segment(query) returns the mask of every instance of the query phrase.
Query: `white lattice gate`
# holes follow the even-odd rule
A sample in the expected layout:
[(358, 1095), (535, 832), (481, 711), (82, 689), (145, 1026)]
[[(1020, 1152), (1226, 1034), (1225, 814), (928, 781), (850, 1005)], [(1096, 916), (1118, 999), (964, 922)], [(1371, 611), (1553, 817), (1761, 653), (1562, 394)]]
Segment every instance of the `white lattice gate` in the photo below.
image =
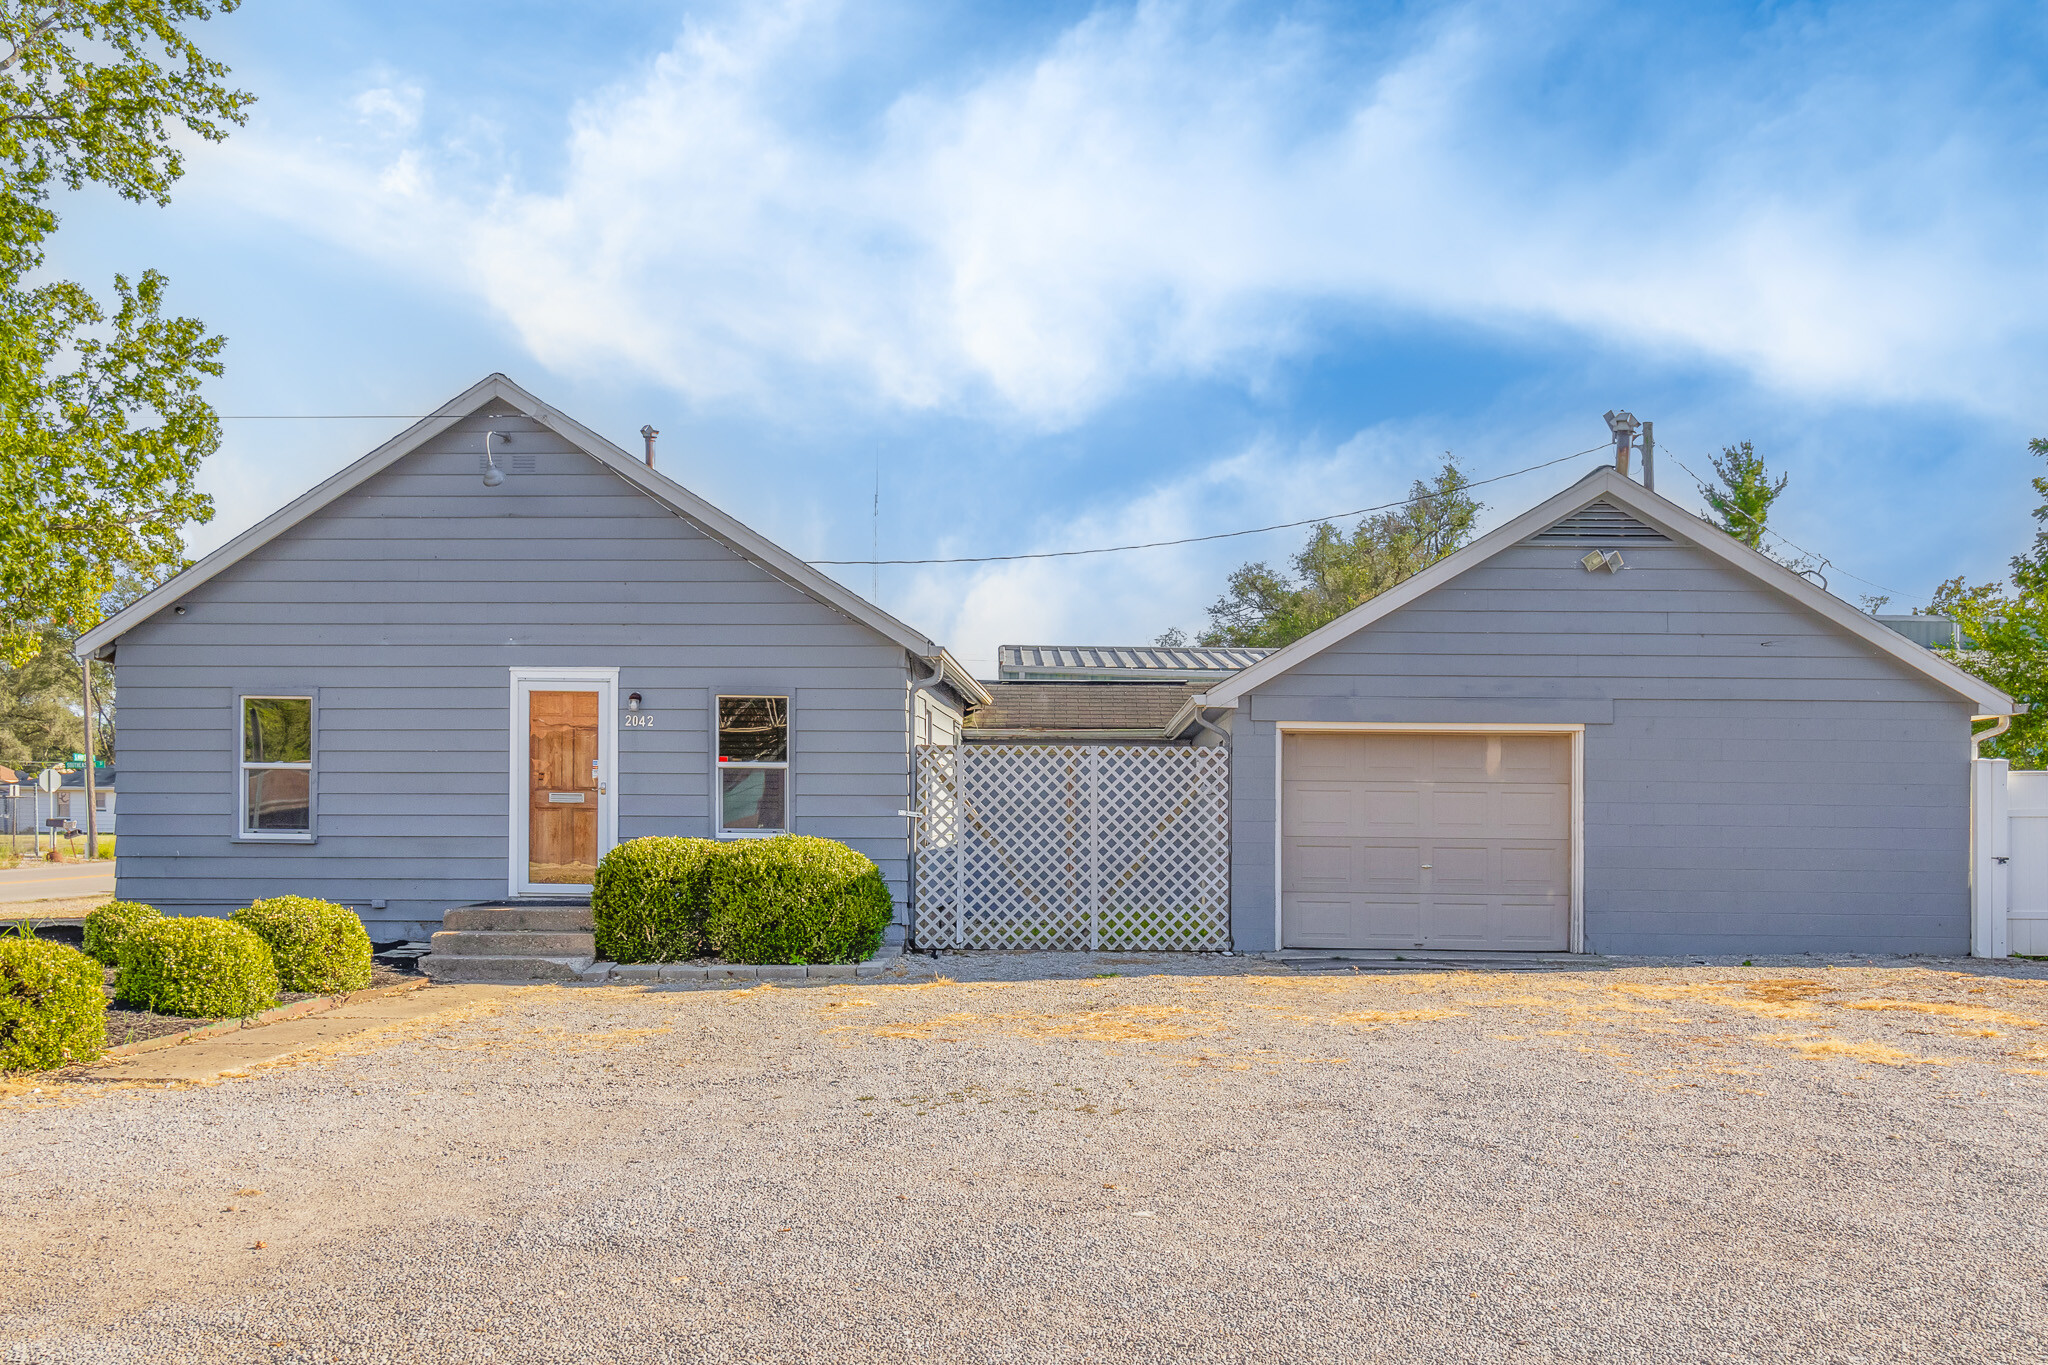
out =
[(1219, 747), (963, 745), (919, 747), (914, 936), (921, 948), (1214, 950), (1229, 947), (1229, 752)]

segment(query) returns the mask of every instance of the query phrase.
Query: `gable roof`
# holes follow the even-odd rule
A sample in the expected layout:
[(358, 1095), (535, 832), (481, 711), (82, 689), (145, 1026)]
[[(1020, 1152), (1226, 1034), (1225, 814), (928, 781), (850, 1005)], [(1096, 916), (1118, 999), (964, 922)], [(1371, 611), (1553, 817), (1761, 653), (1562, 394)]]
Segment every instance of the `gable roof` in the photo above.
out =
[(2014, 715), (2018, 709), (2006, 694), (1830, 594), (1794, 572), (1605, 465), (1583, 479), (1414, 576), (1218, 684), (1190, 702), (1168, 732), (1190, 725), (1195, 706), (1232, 707), (1247, 693), (1412, 602), (1461, 573), (1597, 502), (1605, 503), (1603, 520), (1618, 510), (1690, 544), (1755, 579), (1976, 705), (1981, 716)]
[(712, 538), (789, 585), (866, 626), (919, 657), (939, 662), (947, 683), (972, 702), (986, 702), (986, 692), (946, 649), (588, 428), (547, 405), (502, 374), (494, 373), (245, 531), (209, 555), (81, 636), (74, 651), (81, 658), (96, 654), (132, 628), (286, 532), (494, 400), (502, 402), (549, 429)]

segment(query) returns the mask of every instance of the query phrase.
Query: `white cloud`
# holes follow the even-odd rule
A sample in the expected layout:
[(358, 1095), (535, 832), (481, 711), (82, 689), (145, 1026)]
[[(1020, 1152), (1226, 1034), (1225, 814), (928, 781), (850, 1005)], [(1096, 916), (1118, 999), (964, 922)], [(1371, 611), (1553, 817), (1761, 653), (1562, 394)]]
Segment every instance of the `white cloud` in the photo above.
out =
[(1873, 108), (1868, 83), (1821, 66), (1794, 87), (1728, 95), (1651, 143), (1609, 153), (1502, 96), (1569, 39), (1491, 10), (1450, 9), (1370, 70), (1336, 65), (1317, 30), (1289, 21), (1255, 29), (1172, 3), (1098, 12), (1045, 47), (968, 79), (901, 91), (881, 115), (822, 130), (791, 110), (834, 62), (858, 63), (831, 5), (789, 2), (717, 24), (690, 22), (669, 52), (575, 111), (557, 187), (477, 169), (472, 147), (419, 137), (420, 90), (382, 83), (354, 101), (382, 136), (362, 144), (241, 136), (220, 161), (229, 193), (346, 245), (466, 286), (509, 320), (540, 362), (570, 372), (626, 371), (701, 398), (784, 404), (792, 376), (900, 405), (1002, 414), (1057, 427), (1158, 375), (1243, 374), (1311, 342), (1310, 312), (1392, 310), (1510, 329), (1551, 328), (1746, 368), (1768, 384), (1813, 393), (2010, 405), (2029, 392), (2032, 366), (2013, 359), (2017, 343), (2035, 341), (2044, 269), (2036, 236), (1999, 215), (1952, 211), (1991, 170), (1966, 129), (1873, 158), (1828, 157), (1818, 145), (1860, 120), (1921, 120), (1910, 89)]

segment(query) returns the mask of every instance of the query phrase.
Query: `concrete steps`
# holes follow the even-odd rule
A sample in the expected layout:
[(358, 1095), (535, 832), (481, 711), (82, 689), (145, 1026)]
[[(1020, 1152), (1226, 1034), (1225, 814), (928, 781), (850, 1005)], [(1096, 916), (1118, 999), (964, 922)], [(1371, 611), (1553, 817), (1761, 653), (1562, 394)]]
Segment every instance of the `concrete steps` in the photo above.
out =
[(420, 967), (436, 982), (533, 982), (582, 980), (594, 961), (595, 949), (590, 906), (585, 902), (514, 903), (461, 906), (444, 913), (443, 929), (432, 936), (432, 953), (420, 959)]

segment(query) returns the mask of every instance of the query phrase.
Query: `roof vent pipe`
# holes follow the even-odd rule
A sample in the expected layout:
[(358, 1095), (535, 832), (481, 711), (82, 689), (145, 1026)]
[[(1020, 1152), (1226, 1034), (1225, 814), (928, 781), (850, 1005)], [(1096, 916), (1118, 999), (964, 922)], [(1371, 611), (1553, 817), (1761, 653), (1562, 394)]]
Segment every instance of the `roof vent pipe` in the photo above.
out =
[(645, 459), (647, 467), (652, 470), (655, 466), (655, 442), (660, 433), (648, 423), (639, 430), (645, 442)]

